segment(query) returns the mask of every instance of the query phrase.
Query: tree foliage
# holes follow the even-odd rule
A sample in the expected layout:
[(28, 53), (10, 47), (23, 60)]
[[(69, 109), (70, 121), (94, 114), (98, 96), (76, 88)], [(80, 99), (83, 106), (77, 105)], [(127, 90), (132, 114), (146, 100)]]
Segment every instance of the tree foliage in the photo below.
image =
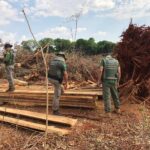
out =
[[(88, 40), (84, 39), (79, 39), (75, 42), (71, 42), (70, 40), (57, 38), (57, 39), (48, 38), (44, 38), (39, 41), (39, 44), (44, 48), (44, 52), (49, 51), (47, 52), (52, 52), (67, 51), (67, 52), (71, 51), (75, 51), (83, 53), (89, 55), (93, 55), (107, 53), (111, 53), (113, 50), (116, 44), (109, 41), (102, 41), (96, 42), (94, 38), (89, 38)], [(27, 41), (23, 41), (22, 44), (23, 48), (29, 51), (33, 51), (36, 50), (37, 46), (37, 44), (33, 41), (35, 40), (29, 40)]]
[(24, 49), (31, 52), (37, 49), (38, 47), (37, 43), (33, 40), (30, 40), (26, 41), (22, 41), (22, 43), (21, 44)]

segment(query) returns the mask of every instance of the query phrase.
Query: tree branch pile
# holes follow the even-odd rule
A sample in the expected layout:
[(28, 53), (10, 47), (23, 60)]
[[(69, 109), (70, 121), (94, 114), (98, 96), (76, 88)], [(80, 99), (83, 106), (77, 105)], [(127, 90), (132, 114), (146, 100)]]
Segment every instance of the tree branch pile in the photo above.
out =
[[(70, 81), (81, 82), (90, 80), (96, 82), (98, 78), (98, 68), (101, 56), (94, 56), (88, 57), (90, 56), (84, 56), (78, 53), (70, 53), (68, 54), (67, 55), (67, 68), (69, 75), (69, 79)], [(20, 57), (18, 56), (19, 59), (22, 67), (16, 72), (18, 77), (25, 77), (23, 78), (27, 81), (38, 81), (43, 79), (45, 75), (45, 72), (43, 67), (42, 56), (40, 52), (36, 52), (38, 53), (31, 54), (20, 60)], [(44, 54), (47, 55), (46, 60), (47, 60), (47, 64), (55, 57), (54, 54), (50, 53), (52, 54)], [(20, 74), (17, 73), (20, 72)], [(28, 72), (25, 72), (26, 71)]]
[(150, 104), (150, 53), (150, 27), (142, 26), (138, 26), (131, 23), (130, 24), (127, 30), (122, 34), (122, 38), (121, 42), (119, 42), (116, 48), (116, 49), (121, 66), (122, 70), (122, 86), (120, 86), (121, 96), (123, 98), (126, 100), (133, 100), (137, 102), (145, 101)]

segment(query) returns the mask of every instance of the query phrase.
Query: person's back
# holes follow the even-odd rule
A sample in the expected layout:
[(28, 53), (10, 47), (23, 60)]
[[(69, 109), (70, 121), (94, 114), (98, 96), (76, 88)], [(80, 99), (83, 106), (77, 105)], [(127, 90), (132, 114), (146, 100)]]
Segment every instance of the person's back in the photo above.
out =
[(51, 61), (49, 67), (49, 73), (48, 74), (49, 78), (52, 78), (59, 81), (61, 83), (62, 83), (65, 69), (66, 69), (66, 64), (64, 58), (60, 57), (57, 57)]
[(110, 97), (112, 96), (113, 102), (114, 100), (115, 112), (117, 112), (117, 114), (120, 110), (120, 102), (117, 88), (118, 88), (120, 78), (121, 74), (119, 63), (116, 59), (109, 55), (104, 58), (103, 58), (101, 62), (100, 72), (99, 83), (101, 78), (102, 79), (103, 91), (103, 96), (105, 111), (109, 116), (111, 112), (111, 101)]
[(107, 80), (111, 79), (114, 80), (118, 80), (118, 70), (119, 64), (118, 60), (115, 60), (117, 59), (110, 57), (112, 56), (108, 56), (102, 60), (102, 64), (104, 68), (103, 73), (103, 80)]
[(48, 74), (49, 80), (52, 84), (54, 87), (54, 95), (52, 107), (53, 113), (55, 115), (59, 115), (59, 103), (60, 97), (63, 92), (62, 87), (62, 83), (64, 80), (65, 89), (67, 89), (68, 81), (68, 77), (66, 64), (66, 60), (65, 53), (63, 52), (58, 52), (60, 53), (56, 54), (56, 58), (55, 58), (50, 62), (49, 66), (49, 70)]

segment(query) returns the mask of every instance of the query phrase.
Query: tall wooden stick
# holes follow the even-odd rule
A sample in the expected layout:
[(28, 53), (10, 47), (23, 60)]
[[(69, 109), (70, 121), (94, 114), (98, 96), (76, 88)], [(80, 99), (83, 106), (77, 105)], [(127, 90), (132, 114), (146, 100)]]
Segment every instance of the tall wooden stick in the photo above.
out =
[(44, 63), (46, 75), (45, 83), (46, 81), (45, 85), (46, 83), (46, 123), (45, 134), (44, 149), (46, 150), (46, 146), (47, 136), (48, 132), (47, 134), (48, 122), (49, 107), (49, 101), (48, 86), (48, 69), (46, 60), (44, 56), (43, 48), (41, 46), (37, 41), (33, 33), (28, 19), (24, 9), (22, 11), (24, 15), (26, 21), (30, 32), (34, 40), (40, 48), (42, 55), (42, 56)]

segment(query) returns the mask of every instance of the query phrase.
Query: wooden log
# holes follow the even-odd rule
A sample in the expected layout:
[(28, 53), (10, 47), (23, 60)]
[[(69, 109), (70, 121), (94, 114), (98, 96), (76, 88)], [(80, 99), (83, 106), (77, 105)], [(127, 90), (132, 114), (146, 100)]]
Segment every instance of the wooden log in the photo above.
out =
[[(0, 115), (0, 120), (1, 122), (5, 122), (17, 125), (24, 127), (25, 127), (38, 130), (41, 131), (45, 131), (45, 127), (46, 129), (45, 125), (31, 122), (30, 121), (26, 121), (21, 119), (13, 118), (5, 116)], [(60, 135), (65, 135), (69, 134), (69, 130), (55, 127), (56, 126), (48, 126), (47, 130), (49, 134), (50, 133), (56, 133)]]
[[(0, 107), (0, 112), (2, 112), (11, 114), (25, 116), (31, 118), (39, 119), (42, 120), (46, 120), (46, 114), (35, 112), (28, 111), (24, 110), (14, 109), (15, 108)], [(50, 122), (61, 123), (59, 124), (64, 124), (68, 125), (73, 126), (77, 123), (77, 119), (74, 119), (66, 117), (60, 116), (48, 115), (48, 119)]]

